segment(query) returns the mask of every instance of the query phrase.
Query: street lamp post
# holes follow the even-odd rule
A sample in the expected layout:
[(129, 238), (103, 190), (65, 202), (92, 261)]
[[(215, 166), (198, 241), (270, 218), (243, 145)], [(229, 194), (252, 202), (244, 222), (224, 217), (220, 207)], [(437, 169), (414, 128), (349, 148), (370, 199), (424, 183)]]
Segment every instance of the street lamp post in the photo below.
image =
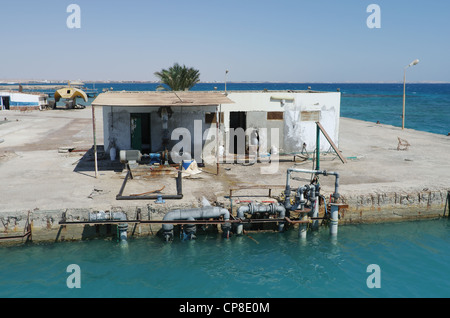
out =
[(226, 78), (229, 71), (227, 69), (225, 72), (225, 78), (224, 82), (225, 86), (225, 95), (227, 95), (227, 91), (226, 84), (227, 79)]
[(404, 80), (403, 101), (403, 106), (402, 123), (402, 130), (404, 129), (405, 123), (405, 108), (406, 90), (406, 69), (410, 67), (418, 64), (420, 60), (416, 59), (407, 66), (404, 69)]

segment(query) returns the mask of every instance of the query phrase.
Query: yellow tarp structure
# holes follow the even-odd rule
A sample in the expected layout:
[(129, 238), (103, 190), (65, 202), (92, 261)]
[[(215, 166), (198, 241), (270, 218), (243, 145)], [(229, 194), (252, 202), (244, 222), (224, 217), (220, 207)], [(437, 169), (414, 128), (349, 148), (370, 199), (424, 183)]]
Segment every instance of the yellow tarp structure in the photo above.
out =
[(54, 95), (55, 97), (55, 101), (58, 102), (61, 98), (68, 99), (73, 99), (78, 97), (82, 98), (86, 102), (88, 101), (88, 97), (86, 93), (80, 89), (72, 87), (65, 87), (56, 91)]

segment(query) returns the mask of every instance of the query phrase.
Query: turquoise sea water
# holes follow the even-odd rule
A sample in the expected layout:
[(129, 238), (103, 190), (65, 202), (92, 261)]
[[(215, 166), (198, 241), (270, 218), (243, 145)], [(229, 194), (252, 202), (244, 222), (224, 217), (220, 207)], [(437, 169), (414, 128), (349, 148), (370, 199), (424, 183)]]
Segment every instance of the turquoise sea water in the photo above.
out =
[[(142, 298), (306, 298), (314, 297), (365, 298), (393, 297), (410, 298), (448, 297), (450, 290), (448, 267), (450, 263), (450, 221), (446, 219), (365, 225), (346, 225), (339, 228), (338, 238), (332, 240), (326, 227), (309, 234), (306, 240), (302, 241), (294, 229), (284, 233), (266, 232), (232, 237), (227, 240), (218, 235), (200, 235), (196, 241), (181, 241), (177, 239), (170, 243), (163, 242), (159, 237), (130, 239), (125, 247), (113, 240), (100, 240), (0, 247), (0, 297), (49, 297), (68, 298), (77, 297), (97, 298), (101, 297)], [(80, 268), (80, 288), (68, 288), (66, 282), (70, 274), (66, 271), (69, 264), (77, 264)], [(367, 271), (369, 264), (378, 264), (380, 288), (369, 288), (366, 281), (372, 273)]]

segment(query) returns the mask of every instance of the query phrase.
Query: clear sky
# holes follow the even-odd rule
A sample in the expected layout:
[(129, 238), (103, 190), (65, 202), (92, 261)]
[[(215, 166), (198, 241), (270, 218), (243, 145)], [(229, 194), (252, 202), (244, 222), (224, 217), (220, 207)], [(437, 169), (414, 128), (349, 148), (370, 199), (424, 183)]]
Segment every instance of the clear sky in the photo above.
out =
[[(202, 81), (224, 81), (225, 70), (229, 70), (227, 81), (326, 82), (402, 82), (403, 68), (415, 59), (420, 59), (420, 63), (407, 71), (407, 80), (412, 82), (433, 81), (450, 82), (450, 1), (444, 0), (369, 0), (309, 0), (157, 0), (0, 0), (0, 79), (97, 80), (157, 80), (153, 73), (177, 62), (200, 70)], [(66, 22), (70, 14), (65, 11), (72, 2), (81, 8), (81, 28), (68, 28)], [(381, 28), (368, 28), (366, 21), (371, 14), (365, 10), (372, 3), (380, 6)]]

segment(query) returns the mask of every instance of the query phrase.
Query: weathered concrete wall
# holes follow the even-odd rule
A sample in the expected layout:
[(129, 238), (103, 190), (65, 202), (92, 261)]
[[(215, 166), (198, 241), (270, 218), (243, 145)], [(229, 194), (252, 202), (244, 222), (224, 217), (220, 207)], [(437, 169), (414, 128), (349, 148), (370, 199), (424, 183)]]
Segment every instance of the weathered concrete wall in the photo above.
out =
[[(90, 209), (63, 209), (59, 210), (55, 210), (39, 211), (41, 210), (5, 212), (0, 219), (2, 223), (2, 228), (0, 231), (0, 237), (22, 235), (29, 221), (32, 229), (32, 242), (47, 242), (87, 240), (102, 237), (108, 237), (112, 238), (116, 237), (117, 231), (117, 225), (74, 224), (66, 225), (58, 224), (65, 219), (68, 222), (89, 221), (89, 213), (99, 211)], [(157, 211), (150, 206), (143, 206), (141, 207), (116, 207), (110, 212), (124, 212), (127, 216), (127, 220), (136, 220), (138, 211), (140, 211), (140, 220), (161, 220), (170, 209), (162, 207)], [(135, 229), (133, 224), (129, 224), (128, 229), (128, 233), (137, 236), (156, 235), (161, 227), (161, 224), (138, 224)], [(26, 241), (24, 239), (16, 239), (12, 240), (0, 240), (0, 244), (5, 243)]]
[[(257, 92), (232, 92), (228, 93), (228, 97), (236, 103), (232, 104), (221, 105), (221, 110), (224, 114), (224, 127), (227, 137), (229, 133), (230, 112), (247, 112), (247, 128), (267, 128), (273, 126), (279, 128), (273, 121), (263, 117), (259, 122), (255, 122), (254, 118), (258, 114), (252, 115), (256, 112), (284, 112), (283, 126), (279, 129), (279, 147), (281, 152), (300, 152), (305, 142), (307, 151), (314, 151), (316, 144), (316, 128), (315, 121), (319, 120), (335, 144), (339, 147), (340, 92), (295, 92), (279, 91)], [(328, 151), (330, 147), (322, 133), (320, 139), (320, 151)], [(306, 112), (316, 112), (320, 115), (318, 119), (301, 116)], [(267, 142), (270, 149), (270, 138)]]
[(410, 193), (402, 192), (376, 193), (363, 195), (349, 196), (342, 196), (342, 202), (349, 205), (348, 209), (341, 210), (340, 223), (364, 223), (379, 222), (396, 221), (438, 217), (443, 215), (447, 197), (447, 191), (429, 191)]
[[(348, 204), (348, 208), (340, 210), (340, 225), (360, 223), (376, 223), (437, 218), (443, 216), (448, 192), (435, 190), (416, 193), (375, 193), (371, 194), (341, 197), (342, 203)], [(23, 211), (5, 212), (0, 218), (2, 225), (0, 230), (1, 236), (19, 235), (24, 233), (28, 218), (32, 226), (32, 242), (50, 242), (80, 240), (85, 240), (102, 237), (116, 238), (117, 230), (117, 225), (80, 225), (76, 224), (66, 225), (60, 225), (59, 222), (63, 220), (74, 222), (79, 221), (88, 221), (90, 212), (98, 212), (91, 209), (64, 209), (66, 210), (30, 211)], [(163, 206), (156, 208), (150, 205), (143, 205), (139, 207), (114, 207), (111, 212), (121, 211), (126, 214), (128, 220), (135, 220), (139, 211), (141, 220), (162, 220), (165, 214), (176, 207)], [(156, 235), (161, 228), (161, 224), (128, 224), (128, 237), (135, 237)], [(180, 205), (175, 208), (191, 208), (193, 207)], [(8, 240), (0, 240), (0, 244), (12, 242)], [(225, 208), (231, 208), (225, 199)], [(25, 239), (17, 239), (13, 242), (21, 242)]]
[[(103, 109), (104, 145), (106, 152), (109, 152), (111, 142), (114, 138), (117, 150), (131, 150), (131, 129), (130, 114), (135, 113), (151, 113), (150, 119), (151, 151), (156, 152), (162, 150), (162, 142), (163, 130), (161, 117), (158, 114), (159, 107), (111, 107), (105, 106)], [(216, 112), (216, 107), (207, 107), (171, 107), (173, 112), (168, 122), (169, 137), (171, 137), (174, 130), (178, 128), (186, 128), (190, 133), (190, 147), (184, 150), (194, 155), (197, 161), (201, 162), (201, 151), (204, 142), (203, 135), (206, 129), (211, 127), (205, 124), (205, 112)], [(180, 141), (178, 140), (172, 140), (169, 144), (169, 150)], [(179, 135), (175, 134), (174, 139)]]
[[(253, 111), (247, 113), (247, 127), (256, 129), (258, 132), (260, 142), (265, 139), (265, 145), (260, 145), (259, 152), (262, 153), (266, 153), (270, 152), (270, 146), (272, 145), (272, 141), (274, 141), (277, 139), (271, 134), (273, 129), (278, 129), (278, 142), (284, 140), (284, 120), (267, 120), (267, 112), (261, 111)], [(279, 148), (279, 144), (275, 146)]]

